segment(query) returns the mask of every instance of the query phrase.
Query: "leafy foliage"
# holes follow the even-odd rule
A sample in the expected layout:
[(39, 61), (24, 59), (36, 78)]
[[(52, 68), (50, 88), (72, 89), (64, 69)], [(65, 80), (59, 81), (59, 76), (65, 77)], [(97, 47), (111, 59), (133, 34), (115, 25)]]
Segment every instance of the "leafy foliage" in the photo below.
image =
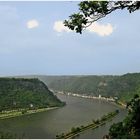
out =
[(130, 13), (135, 11), (139, 9), (140, 9), (140, 2), (138, 1), (83, 1), (79, 3), (79, 12), (77, 13), (75, 13), (70, 16), (69, 15), (69, 20), (65, 20), (64, 22), (65, 26), (66, 26), (72, 30), (76, 31), (76, 32), (81, 34), (83, 30), (84, 29), (91, 25), (94, 22), (104, 17), (109, 14), (118, 9), (127, 9)]
[(140, 97), (136, 94), (132, 100), (128, 103), (129, 111), (128, 115), (123, 122), (121, 122), (114, 124), (110, 127), (109, 134), (112, 139), (115, 138), (120, 139), (124, 138), (122, 139), (130, 138), (128, 139), (132, 138), (131, 139), (135, 138), (139, 139), (140, 137)]
[(40, 108), (47, 107), (60, 106), (64, 104), (53, 94), (53, 93), (49, 91), (47, 87), (44, 83), (37, 79), (28, 79), (18, 78), (20, 79), (12, 78), (0, 78), (0, 111), (5, 110), (17, 109), (22, 108)]

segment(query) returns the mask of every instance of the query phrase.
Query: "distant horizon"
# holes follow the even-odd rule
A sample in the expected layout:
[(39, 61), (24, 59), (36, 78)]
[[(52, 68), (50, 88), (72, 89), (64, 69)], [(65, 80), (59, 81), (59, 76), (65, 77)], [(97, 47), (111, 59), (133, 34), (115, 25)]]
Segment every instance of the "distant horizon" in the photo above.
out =
[(17, 75), (19, 74), (7, 75), (0, 75), (0, 78), (5, 77), (17, 77), (32, 76), (120, 76), (128, 74), (136, 74), (140, 73), (140, 72), (125, 72), (127, 73), (117, 74), (66, 74), (62, 75), (64, 74), (59, 75), (53, 74), (23, 74), (23, 75), (21, 74)]

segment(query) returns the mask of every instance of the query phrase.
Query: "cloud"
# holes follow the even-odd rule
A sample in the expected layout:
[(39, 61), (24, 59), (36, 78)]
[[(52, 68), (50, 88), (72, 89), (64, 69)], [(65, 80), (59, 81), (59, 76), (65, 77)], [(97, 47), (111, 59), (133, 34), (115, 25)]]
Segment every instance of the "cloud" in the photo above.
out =
[[(90, 26), (85, 29), (89, 32), (98, 34), (100, 36), (108, 36), (112, 34), (115, 28), (109, 23), (105, 24), (101, 24), (97, 22), (95, 22)], [(64, 26), (63, 21), (59, 20), (61, 21), (56, 21), (54, 24), (53, 29), (57, 32), (61, 33), (62, 32), (71, 32), (71, 31), (68, 27)]]
[(67, 26), (66, 28), (63, 23), (63, 21), (56, 21), (54, 24), (53, 29), (57, 32), (61, 33), (62, 32), (71, 32), (70, 28), (69, 30)]
[(92, 25), (86, 28), (87, 31), (93, 33), (91, 32), (98, 34), (100, 36), (107, 36), (111, 35), (114, 29), (114, 27), (109, 23), (105, 24), (101, 24), (97, 22), (94, 22)]
[(39, 22), (37, 20), (33, 19), (34, 20), (29, 20), (27, 23), (27, 28), (31, 29), (34, 28), (35, 28), (39, 26)]

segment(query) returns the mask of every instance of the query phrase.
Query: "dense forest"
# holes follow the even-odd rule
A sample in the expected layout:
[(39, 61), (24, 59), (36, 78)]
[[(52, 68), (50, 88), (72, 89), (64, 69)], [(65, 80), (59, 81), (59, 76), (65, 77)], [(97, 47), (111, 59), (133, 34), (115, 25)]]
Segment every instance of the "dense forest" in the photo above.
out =
[(118, 76), (110, 76), (106, 75), (102, 76), (91, 75), (89, 76), (39, 76), (37, 77), (43, 81), (43, 82), (47, 84), (50, 89), (61, 91), (78, 93), (79, 94), (83, 94), (95, 96), (99, 96), (99, 94), (106, 97), (117, 97), (122, 101), (128, 101), (136, 94), (140, 95), (140, 73), (129, 73), (124, 75)]
[(35, 108), (33, 109), (48, 107), (62, 106), (64, 103), (59, 100), (51, 91), (49, 91), (47, 86), (41, 81), (37, 79), (33, 79), (15, 78), (0, 78), (0, 111), (5, 110), (15, 109), (24, 108)]

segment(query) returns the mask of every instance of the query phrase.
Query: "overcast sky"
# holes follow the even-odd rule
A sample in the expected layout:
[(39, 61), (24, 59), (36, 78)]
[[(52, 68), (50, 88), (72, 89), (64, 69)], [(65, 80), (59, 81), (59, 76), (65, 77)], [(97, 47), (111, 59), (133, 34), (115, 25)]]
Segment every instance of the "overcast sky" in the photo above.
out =
[(71, 2), (0, 2), (0, 76), (15, 75), (28, 75), (32, 74), (51, 75), (68, 75), (79, 74), (77, 75), (86, 74), (105, 74), (103, 75), (110, 74), (122, 74), (130, 72), (140, 72), (140, 10), (129, 15), (128, 11), (117, 11), (109, 15), (103, 19), (95, 23), (85, 31), (84, 31), (82, 35), (71, 32), (68, 28), (64, 27), (63, 22), (70, 15), (78, 10), (77, 2)]

